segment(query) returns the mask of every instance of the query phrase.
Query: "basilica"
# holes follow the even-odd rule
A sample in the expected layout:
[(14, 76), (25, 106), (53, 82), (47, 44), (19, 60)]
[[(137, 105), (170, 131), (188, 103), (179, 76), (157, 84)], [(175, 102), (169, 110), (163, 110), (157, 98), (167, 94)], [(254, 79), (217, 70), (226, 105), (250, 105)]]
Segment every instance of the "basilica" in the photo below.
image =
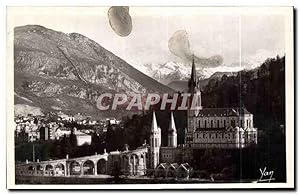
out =
[(182, 163), (191, 161), (193, 156), (193, 151), (196, 149), (215, 148), (230, 149), (239, 149), (247, 147), (257, 144), (257, 130), (253, 125), (253, 115), (244, 107), (220, 108), (202, 108), (201, 103), (201, 93), (199, 81), (196, 74), (195, 64), (193, 60), (192, 66), (191, 77), (188, 84), (188, 90), (191, 96), (196, 96), (197, 109), (189, 109), (187, 115), (187, 127), (185, 131), (185, 144), (178, 146), (177, 141), (177, 131), (173, 115), (171, 112), (168, 130), (168, 139), (167, 146), (161, 146), (161, 130), (157, 123), (156, 117), (154, 111), (152, 121), (150, 143), (149, 153), (150, 155), (150, 167), (155, 168), (162, 163)]

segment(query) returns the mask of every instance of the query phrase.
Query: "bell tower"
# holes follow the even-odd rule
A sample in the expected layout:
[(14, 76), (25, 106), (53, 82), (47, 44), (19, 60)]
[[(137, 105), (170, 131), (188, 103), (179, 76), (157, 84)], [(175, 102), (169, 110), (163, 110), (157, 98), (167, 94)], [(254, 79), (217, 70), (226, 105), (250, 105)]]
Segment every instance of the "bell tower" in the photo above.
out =
[(159, 157), (160, 153), (161, 139), (161, 130), (159, 126), (158, 128), (155, 112), (153, 112), (152, 124), (151, 127), (150, 144), (150, 167), (153, 169), (155, 169), (159, 163), (160, 162)]
[(189, 79), (188, 86), (188, 91), (190, 94), (190, 98), (188, 102), (188, 110), (187, 117), (188, 115), (187, 122), (187, 128), (185, 134), (185, 145), (186, 143), (188, 147), (191, 147), (193, 142), (193, 134), (195, 131), (197, 126), (196, 125), (196, 118), (202, 108), (201, 103), (201, 96), (200, 83), (197, 78), (195, 65), (194, 56), (193, 54), (192, 65), (191, 78)]

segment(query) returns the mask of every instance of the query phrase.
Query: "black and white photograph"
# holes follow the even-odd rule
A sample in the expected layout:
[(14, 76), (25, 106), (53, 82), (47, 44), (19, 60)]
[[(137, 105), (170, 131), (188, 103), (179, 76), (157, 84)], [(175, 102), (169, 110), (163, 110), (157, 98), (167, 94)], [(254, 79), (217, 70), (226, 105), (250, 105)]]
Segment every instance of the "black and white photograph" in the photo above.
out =
[(186, 188), (199, 189), (238, 188), (294, 188), (294, 84), (293, 7), (228, 7), (164, 6), (146, 7), (124, 6), (49, 7), (9, 6), (7, 10), (7, 110), (7, 182), (10, 189), (66, 189), (92, 189), (135, 188), (140, 185), (145, 189), (153, 188), (170, 189)]

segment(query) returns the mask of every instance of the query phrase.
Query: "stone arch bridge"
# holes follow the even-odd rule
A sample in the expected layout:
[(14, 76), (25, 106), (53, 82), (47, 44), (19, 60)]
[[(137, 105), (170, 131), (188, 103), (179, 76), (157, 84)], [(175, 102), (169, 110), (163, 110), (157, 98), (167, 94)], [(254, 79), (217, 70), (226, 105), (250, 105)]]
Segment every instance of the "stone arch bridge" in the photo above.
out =
[(74, 176), (91, 175), (106, 174), (108, 173), (107, 169), (108, 163), (107, 164), (108, 158), (108, 153), (102, 154), (95, 154), (95, 155), (76, 158), (68, 158), (56, 160), (52, 160), (36, 162), (30, 162), (26, 161), (26, 163), (16, 164), (16, 175), (23, 175), (46, 176)]
[(68, 158), (68, 156), (64, 159), (53, 160), (32, 162), (20, 163), (16, 163), (16, 175), (49, 176), (81, 176), (88, 175), (92, 176), (103, 175), (110, 175), (114, 174), (115, 168), (119, 169), (121, 174), (130, 175), (145, 175), (147, 167), (146, 168), (147, 161), (146, 157), (147, 151), (147, 147), (143, 147), (132, 151), (126, 150), (121, 152), (119, 151), (114, 151), (109, 153), (97, 154), (94, 155), (75, 158)]

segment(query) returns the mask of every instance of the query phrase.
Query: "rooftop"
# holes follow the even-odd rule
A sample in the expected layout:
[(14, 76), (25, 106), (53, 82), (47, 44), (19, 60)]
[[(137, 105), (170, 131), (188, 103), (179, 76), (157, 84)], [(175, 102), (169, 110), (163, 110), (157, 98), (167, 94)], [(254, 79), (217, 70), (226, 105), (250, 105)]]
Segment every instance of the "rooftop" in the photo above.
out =
[(251, 114), (246, 108), (242, 107), (237, 107), (235, 108), (204, 108), (199, 112), (198, 117), (202, 117), (219, 116), (241, 116), (245, 114)]

